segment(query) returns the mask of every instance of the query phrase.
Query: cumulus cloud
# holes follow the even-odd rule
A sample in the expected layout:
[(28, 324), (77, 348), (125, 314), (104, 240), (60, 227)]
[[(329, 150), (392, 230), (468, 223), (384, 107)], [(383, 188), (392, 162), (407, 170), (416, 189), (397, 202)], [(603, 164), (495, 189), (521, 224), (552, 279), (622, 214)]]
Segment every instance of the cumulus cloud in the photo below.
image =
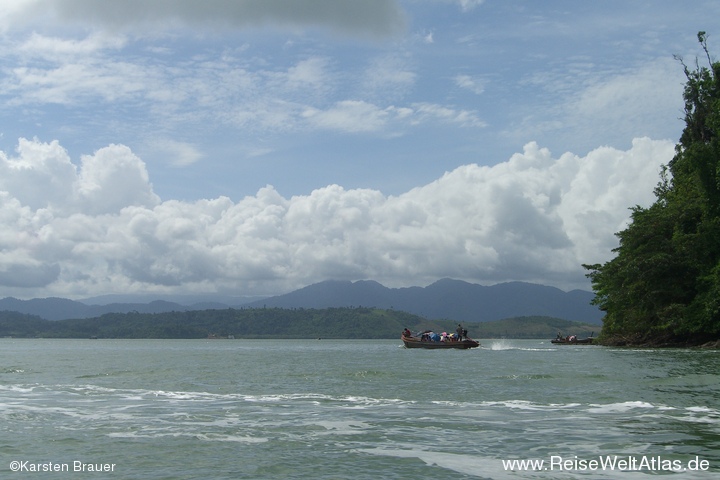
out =
[(345, 0), (238, 0), (229, 2), (225, 0), (205, 0), (201, 2), (193, 0), (126, 0), (114, 2), (100, 2), (93, 0), (7, 0), (0, 9), (0, 25), (8, 28), (14, 24), (32, 24), (39, 21), (50, 22), (72, 22), (84, 25), (93, 24), (97, 27), (111, 30), (128, 29), (138, 32), (147, 27), (161, 28), (174, 25), (206, 26), (222, 26), (230, 28), (244, 28), (262, 25), (274, 25), (298, 29), (313, 26), (325, 27), (345, 34), (378, 35), (391, 35), (404, 28), (404, 16), (397, 2), (382, 0), (365, 0), (361, 2)]
[(93, 214), (116, 213), (126, 207), (135, 205), (154, 206), (160, 201), (152, 190), (145, 164), (124, 145), (113, 145), (100, 149), (93, 155), (82, 156), (80, 168), (72, 163), (67, 151), (60, 146), (58, 140), (48, 143), (20, 138), (16, 157), (11, 157), (0, 151), (0, 191), (24, 207), (36, 212), (46, 211), (54, 215)]
[(20, 297), (52, 295), (83, 296), (112, 292), (220, 291), (241, 294), (278, 293), (326, 279), (375, 279), (392, 286), (425, 284), (445, 276), (483, 283), (522, 280), (567, 287), (588, 287), (580, 264), (607, 261), (616, 242), (614, 233), (626, 225), (630, 206), (651, 204), (660, 166), (672, 159), (674, 144), (640, 137), (628, 151), (600, 147), (584, 156), (567, 153), (557, 157), (535, 143), (528, 143), (522, 152), (492, 167), (465, 164), (433, 182), (394, 197), (373, 189), (351, 189), (332, 184), (304, 195), (285, 198), (270, 185), (236, 202), (224, 197), (193, 202), (161, 201), (154, 193), (143, 162), (124, 145), (111, 145), (82, 158), (77, 167), (58, 143), (20, 139), (16, 157), (0, 152), (0, 219), (5, 227), (0, 234), (0, 287)]

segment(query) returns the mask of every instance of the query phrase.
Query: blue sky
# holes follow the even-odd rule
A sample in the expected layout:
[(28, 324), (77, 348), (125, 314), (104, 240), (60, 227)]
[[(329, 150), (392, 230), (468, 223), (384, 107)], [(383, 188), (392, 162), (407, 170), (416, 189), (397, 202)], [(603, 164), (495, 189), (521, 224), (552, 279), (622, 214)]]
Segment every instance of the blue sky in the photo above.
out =
[(375, 279), (389, 286), (425, 285), (445, 276), (485, 284), (517, 280), (574, 288), (590, 288), (580, 264), (607, 261), (632, 204), (650, 205), (660, 165), (669, 162), (682, 128), (682, 68), (672, 55), (682, 56), (689, 65), (704, 59), (695, 34), (707, 29), (711, 53), (720, 49), (708, 19), (720, 18), (718, 2), (632, 1), (577, 2), (573, 1), (372, 0), (174, 1), (9, 0), (0, 5), (0, 217), (0, 296), (35, 297), (56, 295), (76, 298), (109, 293), (172, 293), (275, 294), (327, 279)]

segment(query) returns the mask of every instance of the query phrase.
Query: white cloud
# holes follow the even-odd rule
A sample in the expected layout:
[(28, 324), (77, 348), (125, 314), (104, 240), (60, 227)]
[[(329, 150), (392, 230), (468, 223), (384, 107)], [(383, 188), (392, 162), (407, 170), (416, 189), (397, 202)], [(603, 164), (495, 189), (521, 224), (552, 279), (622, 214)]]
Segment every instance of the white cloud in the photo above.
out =
[(458, 0), (462, 10), (465, 11), (469, 11), (473, 9), (478, 6), (482, 5), (484, 2), (484, 0)]
[(88, 61), (61, 63), (56, 66), (35, 67), (21, 66), (13, 68), (10, 75), (0, 86), (0, 93), (8, 96), (8, 104), (12, 106), (27, 104), (62, 104), (67, 105), (83, 103), (100, 98), (106, 102), (113, 102), (131, 99), (143, 94), (151, 86), (148, 82), (152, 74), (146, 71), (139, 65), (111, 61), (101, 62), (92, 59)]
[(591, 119), (595, 122), (621, 122), (620, 128), (625, 128), (649, 117), (650, 108), (659, 113), (676, 109), (679, 115), (682, 103), (681, 88), (685, 80), (680, 65), (671, 58), (667, 58), (641, 65), (629, 72), (625, 72), (593, 81), (571, 101), (566, 106), (568, 112), (573, 112), (578, 118)]
[[(246, 60), (228, 56), (220, 58), (200, 57), (172, 67), (133, 57), (120, 61), (103, 55), (102, 48), (109, 44), (89, 39), (56, 44), (54, 40), (34, 36), (24, 51), (34, 62), (18, 59), (19, 53), (5, 53), (18, 62), (0, 81), (0, 94), (12, 108), (57, 104), (69, 107), (90, 109), (88, 115), (102, 116), (101, 110), (95, 113), (98, 103), (137, 113), (154, 133), (167, 138), (177, 125), (219, 124), (251, 131), (276, 133), (289, 131), (332, 130), (348, 133), (376, 132), (395, 135), (411, 126), (428, 123), (452, 124), (464, 127), (484, 127), (485, 123), (474, 111), (428, 102), (405, 104), (393, 102), (413, 87), (416, 76), (404, 59), (395, 55), (385, 55), (372, 59), (360, 75), (358, 89), (362, 94), (360, 98), (346, 98), (349, 92), (341, 90), (341, 75), (350, 76), (352, 72), (336, 73), (332, 62), (327, 57), (313, 56), (294, 61), (285, 67), (265, 68), (248, 65)], [(203, 156), (187, 142), (170, 144), (165, 140), (152, 140), (152, 150), (170, 150), (175, 165), (189, 165)], [(58, 49), (69, 53), (56, 58), (53, 52)], [(129, 121), (122, 128), (138, 128)], [(147, 130), (134, 135), (148, 135)]]
[(166, 139), (152, 139), (147, 146), (147, 149), (153, 156), (161, 158), (164, 162), (177, 167), (184, 167), (196, 163), (205, 156), (197, 147), (189, 143), (165, 138)]
[(458, 110), (451, 107), (436, 104), (421, 102), (423, 103), (416, 103), (412, 105), (415, 111), (414, 121), (418, 123), (421, 121), (433, 121), (437, 120), (441, 122), (456, 124), (463, 127), (472, 127), (481, 128), (486, 126), (486, 123), (480, 119), (475, 111), (463, 110)]
[(481, 128), (486, 125), (477, 115), (475, 111), (458, 110), (451, 107), (429, 103), (417, 103), (407, 107), (388, 106), (384, 108), (368, 102), (359, 100), (344, 100), (336, 103), (327, 109), (307, 108), (302, 113), (302, 118), (307, 121), (312, 128), (335, 130), (351, 133), (368, 132), (381, 132), (386, 135), (399, 131), (409, 125), (417, 125), (425, 123), (438, 124), (454, 124), (462, 127)]
[(42, 57), (58, 61), (58, 57), (65, 57), (84, 56), (89, 55), (109, 49), (119, 49), (125, 46), (127, 42), (125, 38), (121, 36), (116, 36), (104, 35), (93, 33), (82, 39), (67, 39), (55, 37), (49, 37), (33, 32), (28, 39), (17, 47), (17, 51), (22, 54), (34, 57)]
[(474, 93), (479, 95), (483, 93), (485, 89), (484, 83), (481, 79), (474, 78), (468, 75), (459, 75), (455, 77), (455, 83), (460, 87), (469, 90)]
[(94, 155), (82, 156), (80, 173), (75, 184), (75, 190), (78, 196), (78, 203), (82, 206), (84, 211), (94, 214), (113, 214), (125, 207), (140, 206), (155, 206), (160, 200), (153, 192), (144, 162), (134, 155), (129, 148), (123, 145), (111, 145), (97, 151)]
[(519, 141), (528, 138), (554, 138), (555, 143), (569, 148), (587, 150), (601, 142), (608, 145), (625, 145), (632, 138), (651, 135), (656, 138), (676, 139), (682, 128), (682, 87), (685, 81), (682, 69), (669, 55), (619, 71), (598, 72), (596, 65), (588, 64), (574, 70), (568, 67), (564, 71), (536, 73), (528, 76), (523, 83), (545, 92), (538, 103), (527, 108), (523, 105), (524, 117), (511, 136)]
[(385, 98), (400, 98), (413, 88), (417, 78), (416, 74), (408, 64), (407, 59), (397, 55), (386, 55), (380, 57), (374, 58), (367, 67), (363, 70), (362, 77), (362, 89), (364, 93), (370, 97)]
[(566, 287), (587, 286), (580, 264), (606, 261), (617, 242), (613, 234), (626, 224), (630, 206), (651, 204), (660, 164), (669, 162), (675, 150), (672, 143), (641, 138), (627, 151), (601, 147), (582, 157), (567, 152), (558, 158), (532, 142), (508, 160), (491, 167), (470, 164), (457, 168), (431, 183), (390, 198), (373, 189), (347, 189), (333, 185), (286, 199), (270, 185), (236, 203), (225, 197), (194, 202), (160, 201), (153, 193), (143, 162), (123, 145), (111, 145), (83, 158), (76, 168), (58, 142), (42, 143), (36, 140), (21, 140), (16, 158), (0, 153), (0, 219), (5, 227), (0, 236), (0, 287), (19, 297), (56, 295), (83, 296), (115, 291), (231, 291), (237, 293), (277, 293), (329, 278), (373, 278), (389, 285), (419, 285), (447, 276), (486, 284), (517, 279)]
[(288, 70), (287, 83), (290, 88), (295, 86), (310, 85), (322, 85), (326, 77), (327, 60), (325, 59), (316, 57), (300, 61)]
[(20, 138), (16, 157), (9, 157), (0, 151), (0, 192), (4, 192), (21, 205), (35, 211), (47, 211), (54, 215), (66, 215), (74, 213), (96, 214), (115, 213), (128, 206), (137, 205), (154, 206), (160, 199), (153, 193), (144, 163), (125, 146), (113, 145), (98, 150), (95, 154), (82, 156), (80, 169), (75, 166), (65, 150), (55, 141), (48, 143)]
[(377, 131), (381, 129), (386, 125), (392, 114), (392, 109), (383, 109), (366, 101), (346, 100), (337, 103), (330, 108), (325, 110), (321, 110), (314, 108), (308, 108), (302, 113), (303, 118), (307, 119), (311, 124), (321, 128), (339, 130), (347, 132), (366, 132)]

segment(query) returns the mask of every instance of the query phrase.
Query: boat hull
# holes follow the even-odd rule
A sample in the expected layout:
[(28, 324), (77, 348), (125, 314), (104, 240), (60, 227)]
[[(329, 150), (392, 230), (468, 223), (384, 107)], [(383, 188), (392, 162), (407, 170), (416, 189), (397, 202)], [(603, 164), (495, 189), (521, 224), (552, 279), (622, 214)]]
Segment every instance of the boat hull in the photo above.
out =
[(471, 339), (465, 339), (461, 341), (447, 341), (443, 342), (435, 341), (424, 341), (416, 337), (407, 337), (403, 336), (401, 338), (406, 348), (442, 349), (469, 349), (479, 347), (479, 342)]
[(555, 339), (551, 340), (551, 344), (562, 345), (587, 345), (593, 343), (593, 337), (588, 337), (590, 338), (578, 339), (571, 341), (564, 339)]

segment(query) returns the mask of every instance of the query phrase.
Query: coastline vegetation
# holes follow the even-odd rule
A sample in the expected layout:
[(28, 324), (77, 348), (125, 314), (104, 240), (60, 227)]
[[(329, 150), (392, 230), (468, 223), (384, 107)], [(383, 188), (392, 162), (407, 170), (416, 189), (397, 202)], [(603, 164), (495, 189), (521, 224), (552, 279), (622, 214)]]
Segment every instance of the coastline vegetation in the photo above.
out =
[[(37, 316), (7, 311), (0, 312), (0, 337), (29, 338), (89, 338), (164, 339), (241, 338), (252, 339), (293, 338), (363, 339), (398, 338), (405, 327), (415, 331), (431, 330), (454, 332), (458, 322), (453, 320), (431, 320), (401, 311), (361, 307), (351, 308), (306, 309), (256, 308), (191, 311), (159, 313), (113, 313), (94, 318), (49, 321)], [(549, 317), (518, 317), (498, 321), (463, 324), (472, 338), (554, 338), (557, 332), (586, 336), (592, 331), (599, 331), (600, 325), (590, 325)]]

